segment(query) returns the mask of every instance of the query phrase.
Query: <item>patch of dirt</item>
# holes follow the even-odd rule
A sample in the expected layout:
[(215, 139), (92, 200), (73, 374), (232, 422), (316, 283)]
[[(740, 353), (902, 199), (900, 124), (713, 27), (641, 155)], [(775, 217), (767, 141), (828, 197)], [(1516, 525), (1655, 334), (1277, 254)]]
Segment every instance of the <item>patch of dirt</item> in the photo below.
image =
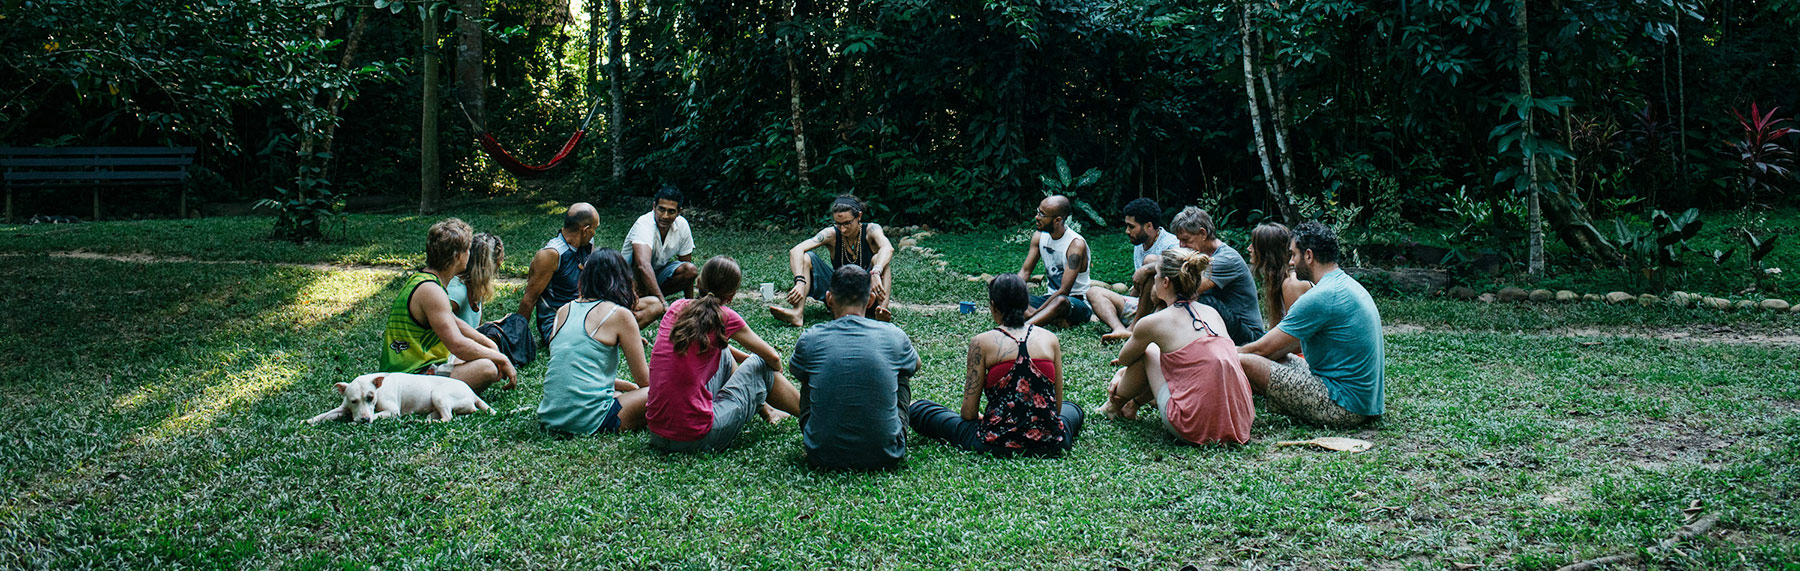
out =
[[(109, 261), (134, 264), (169, 263), (183, 263), (225, 265), (260, 265), (295, 268), (331, 272), (348, 272), (353, 271), (390, 273), (396, 274), (412, 271), (410, 267), (394, 265), (269, 262), (241, 260), (204, 260), (178, 256), (161, 257), (141, 253), (123, 254), (109, 254), (77, 250), (49, 252), (48, 256), (54, 258)], [(892, 307), (921, 312), (959, 312), (958, 304), (918, 304), (895, 301), (890, 303)], [(762, 306), (762, 302), (754, 296), (741, 296), (734, 300), (733, 306), (746, 307)], [(504, 285), (523, 286), (527, 281), (521, 278), (501, 277), (496, 280)], [(15, 256), (23, 254), (0, 252), (0, 256)]]
[(1675, 341), (1691, 341), (1715, 343), (1785, 347), (1800, 347), (1800, 335), (1773, 335), (1738, 331), (1729, 327), (1696, 325), (1680, 330), (1606, 329), (1590, 328), (1570, 328), (1554, 330), (1550, 333), (1559, 336), (1582, 337), (1628, 337)]
[(1662, 471), (1674, 464), (1694, 463), (1703, 464), (1715, 463), (1714, 454), (1738, 442), (1738, 437), (1714, 432), (1682, 423), (1653, 420), (1634, 424), (1633, 429), (1619, 436), (1602, 439), (1597, 443), (1604, 447), (1612, 458), (1651, 470)]
[[(1607, 337), (1740, 345), (1753, 345), (1773, 347), (1800, 347), (1800, 334), (1769, 334), (1744, 332), (1725, 326), (1692, 325), (1677, 329), (1648, 330), (1634, 327), (1599, 328), (1595, 327), (1554, 329), (1526, 334), (1550, 337), (1584, 337), (1603, 338)], [(1426, 328), (1415, 324), (1390, 324), (1383, 327), (1384, 335), (1398, 335), (1434, 332), (1478, 331), (1471, 330)], [(1594, 345), (1583, 342), (1584, 346), (1600, 346), (1605, 341), (1593, 341)]]

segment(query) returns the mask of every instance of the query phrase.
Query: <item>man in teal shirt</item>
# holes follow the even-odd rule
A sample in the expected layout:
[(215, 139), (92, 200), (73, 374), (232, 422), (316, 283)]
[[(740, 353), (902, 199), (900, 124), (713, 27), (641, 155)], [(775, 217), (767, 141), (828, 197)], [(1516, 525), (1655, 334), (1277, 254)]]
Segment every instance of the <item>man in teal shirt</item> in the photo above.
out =
[[(1317, 285), (1297, 299), (1283, 320), (1261, 338), (1240, 348), (1240, 361), (1254, 391), (1265, 396), (1280, 411), (1311, 424), (1332, 427), (1350, 427), (1377, 420), (1384, 412), (1384, 383), (1385, 351), (1379, 311), (1365, 288), (1338, 267), (1339, 247), (1335, 233), (1315, 220), (1296, 226), (1291, 247), (1297, 278), (1315, 281)], [(1298, 349), (1304, 353), (1304, 358), (1291, 354)]]

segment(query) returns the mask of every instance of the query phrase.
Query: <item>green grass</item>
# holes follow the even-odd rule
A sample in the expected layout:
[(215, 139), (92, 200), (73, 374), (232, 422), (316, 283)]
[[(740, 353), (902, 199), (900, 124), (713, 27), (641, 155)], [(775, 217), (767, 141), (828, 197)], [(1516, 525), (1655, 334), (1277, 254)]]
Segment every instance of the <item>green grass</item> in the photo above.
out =
[[(372, 367), (384, 309), (397, 293), (398, 274), (243, 264), (132, 263), (47, 257), (42, 252), (72, 249), (236, 260), (413, 264), (427, 218), (357, 216), (344, 243), (302, 246), (258, 240), (268, 219), (120, 222), (57, 229), (0, 227), (0, 278), (12, 289), (0, 304), (0, 486), (0, 567), (542, 567), (686, 569), (735, 568), (1068, 568), (1256, 567), (1444, 569), (1454, 562), (1537, 570), (1652, 544), (1682, 525), (1682, 510), (1694, 499), (1722, 515), (1720, 532), (1653, 560), (1658, 569), (1780, 568), (1800, 563), (1800, 443), (1800, 368), (1790, 348), (1663, 341), (1528, 334), (1599, 323), (1630, 329), (1726, 316), (1658, 308), (1487, 305), (1411, 299), (1382, 300), (1383, 315), (1447, 328), (1389, 335), (1389, 412), (1378, 426), (1348, 433), (1308, 428), (1263, 410), (1247, 446), (1197, 448), (1175, 444), (1155, 423), (1090, 419), (1075, 450), (1064, 458), (997, 460), (914, 439), (905, 470), (875, 474), (817, 472), (804, 467), (796, 424), (752, 427), (728, 453), (673, 457), (649, 450), (641, 433), (559, 441), (539, 431), (532, 411), (541, 395), (542, 361), (522, 370), (520, 391), (488, 394), (500, 414), (432, 424), (417, 418), (363, 425), (304, 426), (300, 421), (337, 404), (330, 386)], [(988, 324), (952, 311), (900, 309), (898, 316), (925, 360), (914, 395), (943, 401), (959, 395), (965, 339)], [(756, 282), (785, 274), (777, 257), (799, 234), (696, 227), (702, 253), (734, 254)], [(1062, 333), (1071, 399), (1097, 404), (1112, 352), (1086, 327)], [(902, 299), (930, 303), (977, 298), (981, 289), (909, 252), (900, 260)], [(520, 210), (465, 214), (481, 230), (499, 229), (511, 244), (535, 245), (555, 229), (542, 213)], [(951, 264), (1017, 264), (1013, 249), (982, 250), (978, 235), (927, 238)], [(1372, 451), (1354, 455), (1275, 447), (1275, 441), (1347, 434), (1376, 442)], [(737, 308), (775, 346), (789, 349), (798, 335), (746, 302)], [(598, 243), (609, 245), (624, 233), (622, 214), (603, 223)], [(1756, 328), (1792, 327), (1768, 316), (1732, 313)], [(497, 308), (515, 304), (517, 288), (504, 288)]]

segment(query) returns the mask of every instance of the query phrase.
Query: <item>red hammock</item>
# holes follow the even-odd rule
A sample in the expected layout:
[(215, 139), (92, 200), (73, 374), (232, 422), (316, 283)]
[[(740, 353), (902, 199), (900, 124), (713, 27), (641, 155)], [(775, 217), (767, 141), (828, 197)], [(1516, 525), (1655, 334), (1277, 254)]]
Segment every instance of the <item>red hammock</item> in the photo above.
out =
[(505, 148), (488, 132), (476, 123), (460, 100), (458, 102), (473, 129), (480, 133), (480, 144), (483, 150), (498, 164), (505, 170), (520, 178), (536, 178), (555, 169), (571, 156), (584, 136), (589, 125), (598, 109), (600, 98), (596, 96), (581, 125), (548, 162), (540, 165), (526, 164)]
[(480, 133), (480, 143), (483, 150), (505, 170), (521, 178), (533, 178), (544, 174), (554, 169), (570, 156), (584, 136), (586, 130), (577, 130), (550, 161), (541, 165), (530, 165), (522, 162), (500, 144), (490, 133), (484, 132)]

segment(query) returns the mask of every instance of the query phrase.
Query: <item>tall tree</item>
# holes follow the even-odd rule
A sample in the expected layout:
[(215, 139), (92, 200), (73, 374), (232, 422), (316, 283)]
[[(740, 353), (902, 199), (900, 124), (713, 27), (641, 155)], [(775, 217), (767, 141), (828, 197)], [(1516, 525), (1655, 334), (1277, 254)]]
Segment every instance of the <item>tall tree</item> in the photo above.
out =
[[(794, 36), (802, 35), (802, 31), (794, 26), (794, 16), (797, 0), (787, 0), (785, 10), (784, 26), (789, 34), (784, 40), (778, 40), (785, 58), (790, 96), (790, 113), (797, 164), (797, 175), (802, 188), (810, 187), (808, 162), (806, 152), (800, 85), (795, 53), (798, 49), (799, 43), (794, 40)], [(783, 36), (777, 33), (778, 38)]]
[(1254, 52), (1252, 39), (1253, 29), (1250, 23), (1252, 4), (1247, 1), (1242, 3), (1239, 25), (1241, 34), (1242, 58), (1246, 95), (1255, 143), (1270, 200), (1274, 203), (1284, 222), (1290, 225), (1298, 224), (1299, 218), (1287, 191), (1276, 174), (1265, 136), (1264, 122), (1259, 103), (1260, 97), (1257, 82), (1259, 76), (1255, 68), (1260, 65)]
[(1524, 175), (1528, 178), (1527, 200), (1528, 204), (1528, 243), (1529, 253), (1528, 272), (1533, 275), (1543, 275), (1545, 265), (1542, 226), (1542, 215), (1539, 198), (1540, 186), (1540, 174), (1536, 166), (1536, 154), (1533, 99), (1529, 45), (1529, 25), (1526, 0), (1514, 0), (1514, 8), (1517, 34), (1516, 53), (1520, 88), (1519, 103), (1523, 109), (1523, 137), (1521, 141)]
[(420, 148), (420, 183), (421, 187), (420, 214), (434, 213), (439, 207), (441, 185), (439, 155), (438, 108), (439, 101), (437, 79), (439, 37), (437, 19), (432, 1), (419, 6), (423, 16), (421, 26), (421, 63), (420, 73), (422, 85)]
[(623, 54), (621, 34), (622, 23), (621, 0), (608, 0), (609, 38), (608, 36), (607, 71), (612, 112), (609, 123), (612, 148), (611, 164), (612, 168), (612, 181), (615, 186), (622, 185), (625, 171), (624, 150), (625, 104), (620, 67)]
[(484, 32), (483, 25), (485, 4), (484, 0), (456, 0), (459, 13), (457, 31), (457, 41), (455, 77), (459, 99), (473, 120), (480, 125), (486, 125), (485, 113)]

